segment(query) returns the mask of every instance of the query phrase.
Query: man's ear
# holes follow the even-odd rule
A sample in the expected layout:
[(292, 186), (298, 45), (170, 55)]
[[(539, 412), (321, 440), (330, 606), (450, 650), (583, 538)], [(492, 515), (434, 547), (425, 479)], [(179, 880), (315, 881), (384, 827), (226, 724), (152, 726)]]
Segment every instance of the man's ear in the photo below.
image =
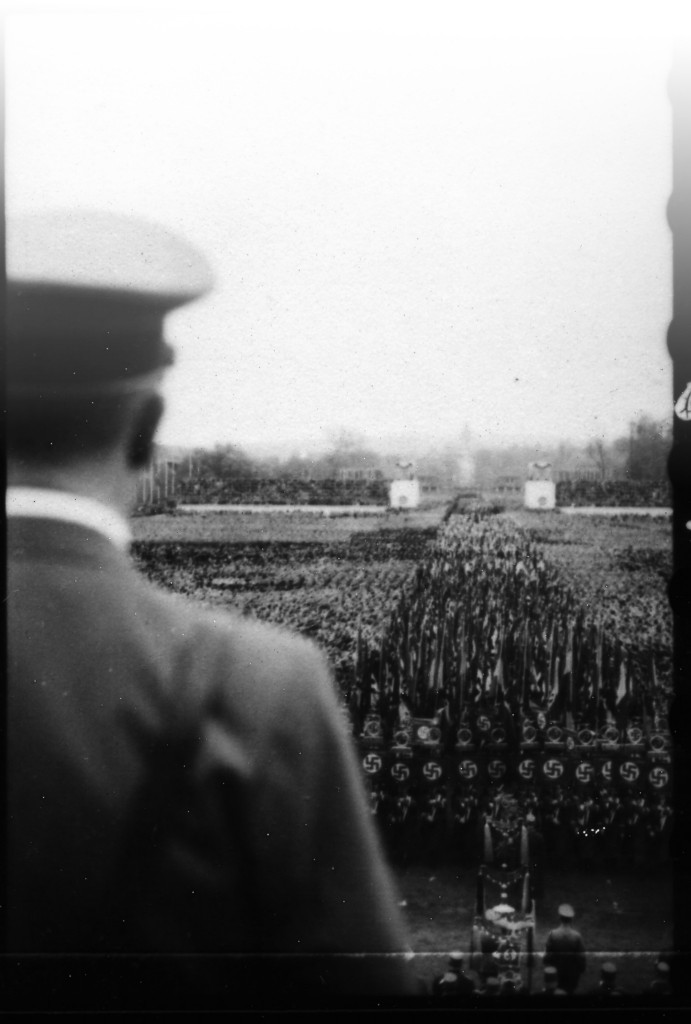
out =
[(131, 426), (130, 437), (126, 452), (128, 468), (135, 470), (140, 470), (147, 467), (153, 455), (153, 443), (156, 431), (164, 409), (164, 402), (160, 394), (150, 394), (138, 409)]

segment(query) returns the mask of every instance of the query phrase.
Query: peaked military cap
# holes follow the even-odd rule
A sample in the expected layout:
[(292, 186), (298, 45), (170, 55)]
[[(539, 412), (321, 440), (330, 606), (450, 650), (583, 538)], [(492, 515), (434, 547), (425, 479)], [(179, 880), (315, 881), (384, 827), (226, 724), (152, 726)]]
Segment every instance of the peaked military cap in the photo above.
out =
[(573, 907), (568, 904), (561, 904), (558, 909), (558, 913), (559, 917), (571, 919), (575, 917), (575, 913)]
[(211, 288), (212, 278), (206, 260), (183, 239), (146, 220), (104, 212), (72, 210), (7, 218), (7, 385), (9, 394), (86, 392), (136, 387), (138, 380), (172, 363), (172, 351), (163, 338), (163, 319), (168, 312), (205, 294)]

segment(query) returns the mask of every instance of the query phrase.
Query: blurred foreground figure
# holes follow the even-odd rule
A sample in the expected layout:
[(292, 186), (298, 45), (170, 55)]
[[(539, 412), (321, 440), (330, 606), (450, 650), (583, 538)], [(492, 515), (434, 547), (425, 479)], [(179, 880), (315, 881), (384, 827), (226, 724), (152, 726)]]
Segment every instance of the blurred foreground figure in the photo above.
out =
[[(120, 216), (78, 213), (29, 217), (8, 225), (8, 521), (9, 603), (7, 943), (15, 959), (23, 954), (188, 954), (163, 961), (163, 986), (150, 999), (162, 1006), (225, 992), (231, 1005), (332, 992), (406, 993), (412, 990), (404, 930), (336, 699), (335, 685), (321, 653), (310, 643), (273, 627), (208, 611), (151, 587), (130, 564), (128, 514), (139, 472), (148, 464), (162, 405), (158, 386), (172, 355), (162, 333), (166, 313), (203, 295), (211, 285), (207, 267), (195, 250), (156, 227)], [(114, 971), (114, 986), (128, 980), (111, 957), (81, 961), (71, 989), (94, 962)], [(142, 959), (134, 987), (142, 995), (149, 961)], [(46, 968), (52, 979), (62, 959), (53, 957)]]

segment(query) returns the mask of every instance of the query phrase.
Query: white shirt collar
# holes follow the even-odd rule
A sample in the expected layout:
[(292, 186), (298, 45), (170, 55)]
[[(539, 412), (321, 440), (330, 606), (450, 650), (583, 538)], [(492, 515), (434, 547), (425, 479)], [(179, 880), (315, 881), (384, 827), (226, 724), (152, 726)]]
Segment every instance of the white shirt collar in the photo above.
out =
[(131, 532), (126, 519), (111, 507), (97, 500), (68, 492), (38, 487), (8, 487), (6, 494), (6, 513), (8, 517), (25, 517), (58, 520), (74, 523), (88, 527), (102, 534), (121, 550), (127, 550), (132, 540)]

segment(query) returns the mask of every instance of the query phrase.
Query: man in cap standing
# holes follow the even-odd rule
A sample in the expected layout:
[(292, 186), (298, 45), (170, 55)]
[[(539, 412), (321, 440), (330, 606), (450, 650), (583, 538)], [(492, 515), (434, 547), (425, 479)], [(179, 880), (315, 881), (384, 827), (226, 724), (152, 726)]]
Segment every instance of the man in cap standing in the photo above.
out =
[(599, 982), (595, 992), (595, 997), (606, 1001), (620, 997), (622, 994), (621, 990), (617, 987), (617, 966), (609, 960), (601, 965)]
[(654, 972), (654, 977), (650, 985), (649, 992), (656, 997), (668, 998), (672, 995), (672, 991), (670, 977), (670, 966), (665, 960), (659, 960), (655, 963)]
[(569, 904), (561, 904), (558, 909), (560, 925), (548, 933), (543, 961), (544, 966), (556, 967), (559, 987), (569, 995), (574, 992), (586, 967), (585, 947), (581, 935), (573, 926), (574, 910)]
[[(406, 937), (325, 660), (313, 645), (277, 628), (207, 611), (155, 589), (134, 570), (128, 555), (128, 513), (138, 475), (147, 466), (162, 407), (160, 383), (172, 354), (164, 338), (163, 320), (170, 311), (205, 294), (211, 282), (205, 263), (187, 244), (153, 225), (118, 216), (77, 212), (29, 217), (8, 224), (7, 377), (9, 614), (7, 947), (15, 963), (22, 954), (50, 954), (54, 972), (67, 954), (99, 954), (126, 1000), (125, 962), (111, 954), (176, 954), (162, 986), (149, 995), (157, 1008), (183, 1007), (227, 993), (234, 1006), (314, 992), (411, 992), (417, 988), (409, 973)], [(146, 959), (139, 964), (133, 985), (144, 999)], [(12, 976), (15, 987), (32, 974), (28, 967)], [(33, 985), (29, 995), (40, 1010), (41, 990)], [(56, 1010), (55, 991), (47, 993), (48, 1006)]]
[(459, 951), (452, 951), (449, 956), (448, 968), (444, 974), (434, 980), (433, 987), (433, 995), (442, 997), (465, 996), (472, 994), (475, 990), (475, 986), (472, 980), (464, 973), (464, 960), (463, 953)]
[(483, 931), (480, 938), (480, 950), (472, 954), (471, 965), (478, 977), (478, 989), (484, 991), (488, 978), (498, 976), (499, 971), (498, 962), (495, 955), (499, 946), (497, 940), (491, 933)]
[(478, 996), (493, 999), (498, 998), (501, 994), (501, 983), (498, 976), (490, 975), (486, 980), (483, 986), (477, 992)]
[(534, 998), (541, 1001), (546, 1001), (566, 995), (565, 991), (559, 987), (558, 977), (556, 968), (549, 965), (545, 965), (543, 971), (543, 989), (534, 994)]

